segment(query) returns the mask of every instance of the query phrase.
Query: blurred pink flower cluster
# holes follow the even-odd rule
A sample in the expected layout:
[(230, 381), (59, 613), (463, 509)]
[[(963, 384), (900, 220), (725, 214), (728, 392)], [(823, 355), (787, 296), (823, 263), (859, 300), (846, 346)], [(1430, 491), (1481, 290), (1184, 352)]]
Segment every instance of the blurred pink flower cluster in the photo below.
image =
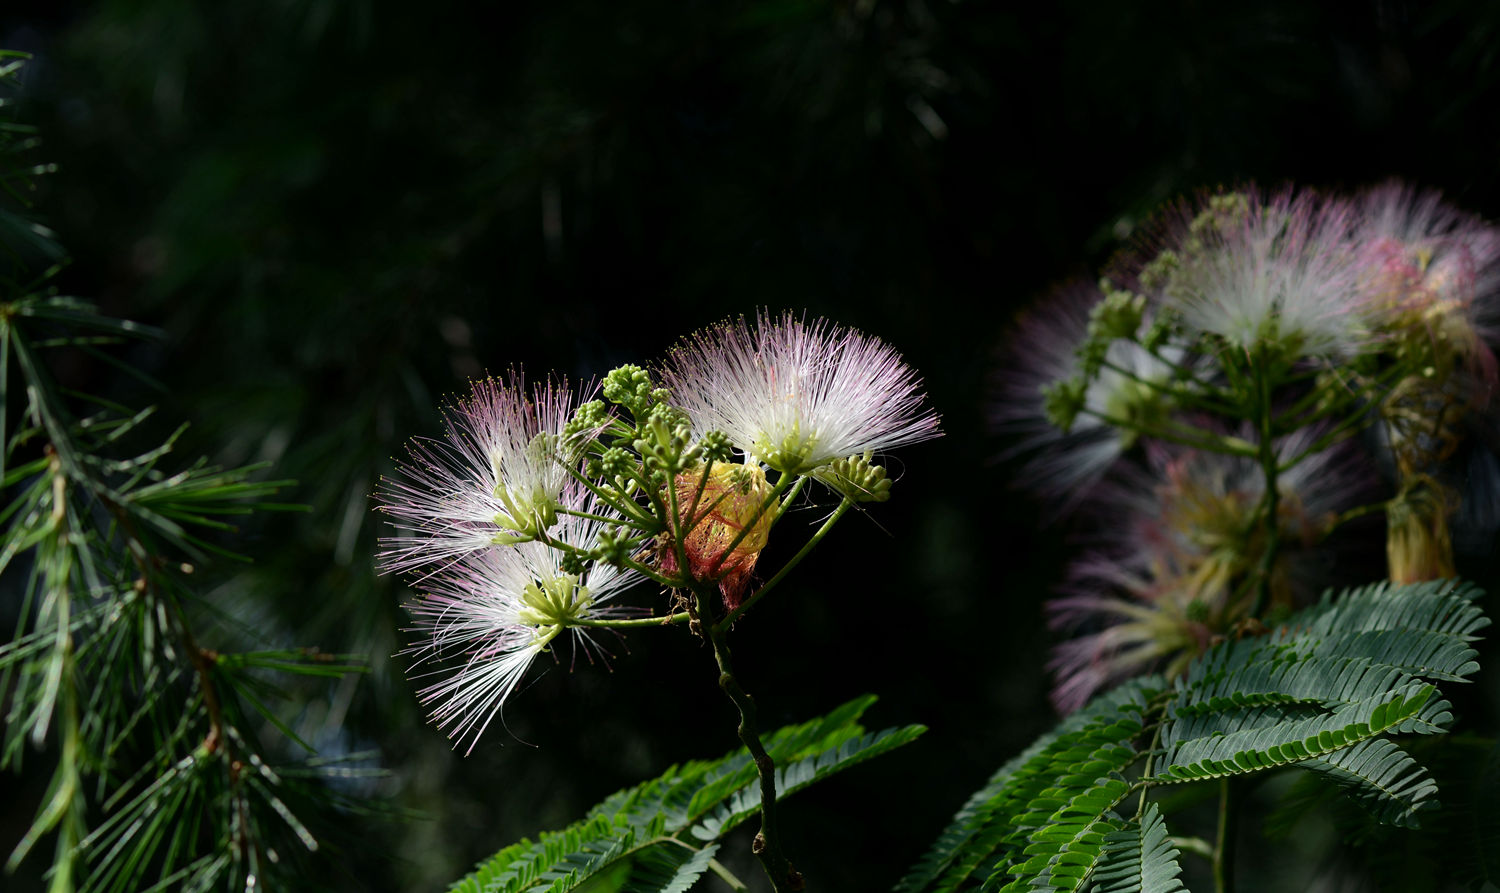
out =
[[(1178, 203), (1144, 227), (1098, 285), (1065, 283), (1023, 314), (1007, 344), (993, 391), (992, 426), (1009, 440), (1006, 456), (1024, 462), (1019, 478), (1055, 517), (1074, 512), (1097, 523), (1091, 547), (1048, 608), (1054, 627), (1074, 635), (1056, 648), (1054, 701), (1065, 712), (1083, 704), (1094, 692), (1145, 670), (1181, 671), (1213, 638), (1242, 632), (1304, 601), (1330, 582), (1339, 565), (1328, 538), (1347, 520), (1385, 513), (1389, 573), (1394, 580), (1452, 574), (1452, 518), (1493, 515), (1494, 493), (1467, 493), (1464, 447), (1490, 417), (1500, 339), (1500, 229), (1448, 205), (1436, 194), (1393, 182), (1348, 197), (1295, 189), (1205, 195), (1193, 203)], [(1255, 460), (1263, 440), (1242, 409), (1222, 394), (1258, 393), (1279, 423), (1262, 458), (1274, 453), (1277, 498), (1267, 499), (1264, 463)], [(1272, 595), (1260, 618), (1250, 616), (1247, 580)], [(1240, 378), (1273, 369), (1275, 388)], [(1049, 402), (1066, 383), (1061, 414)], [(1108, 328), (1123, 313), (1125, 338)], [(1276, 544), (1266, 542), (1265, 529), (1278, 530)], [(1275, 523), (1267, 527), (1267, 506), (1275, 506)]]

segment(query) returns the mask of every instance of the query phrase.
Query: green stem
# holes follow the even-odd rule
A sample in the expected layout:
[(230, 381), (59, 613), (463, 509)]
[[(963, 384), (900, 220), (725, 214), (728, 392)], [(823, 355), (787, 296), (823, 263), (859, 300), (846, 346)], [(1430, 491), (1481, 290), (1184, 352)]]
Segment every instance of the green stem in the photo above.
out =
[(772, 522), (773, 526), (780, 521), (790, 506), (795, 500), (800, 491), (808, 479), (806, 476), (798, 476), (792, 486), (782, 498), (781, 503)]
[(743, 602), (725, 616), (721, 623), (726, 628), (746, 612), (760, 599), (772, 589), (810, 552), (835, 524), (854, 504), (851, 500), (845, 498), (824, 523), (789, 561), (774, 575)]
[(626, 523), (645, 532), (655, 532), (659, 527), (659, 522), (648, 514), (642, 511), (641, 507), (633, 500), (628, 498), (618, 498), (613, 494), (607, 493), (585, 475), (567, 463), (563, 463), (562, 467), (573, 479), (581, 484), (602, 502), (620, 512), (628, 521), (614, 519), (616, 523)]
[(708, 866), (709, 870), (726, 882), (734, 893), (748, 893), (749, 887), (721, 863), (716, 860), (711, 859)]
[(1232, 414), (1234, 410), (1232, 406), (1209, 395), (1199, 393), (1165, 382), (1147, 378), (1126, 367), (1105, 359), (1101, 366), (1136, 383), (1152, 389), (1178, 400), (1184, 405), (1221, 414)]
[(1225, 777), (1220, 780), (1220, 797), (1218, 811), (1218, 824), (1216, 840), (1212, 855), (1212, 870), (1215, 893), (1233, 893), (1233, 884), (1232, 861), (1235, 835), (1234, 820), (1235, 806), (1232, 795), (1233, 786), (1231, 778)]
[(641, 628), (677, 624), (689, 622), (693, 615), (689, 612), (677, 612), (669, 615), (638, 618), (618, 619), (582, 618), (569, 621), (569, 625), (599, 628), (612, 628), (616, 629), (631, 628)]
[(619, 526), (624, 526), (644, 532), (648, 529), (639, 523), (626, 518), (607, 516), (575, 509), (558, 504), (554, 509), (560, 514), (564, 514), (585, 519), (607, 523)]
[(1237, 438), (1225, 436), (1202, 436), (1203, 432), (1194, 430), (1190, 433), (1182, 433), (1164, 428), (1143, 425), (1105, 413), (1085, 408), (1079, 413), (1096, 418), (1113, 427), (1135, 432), (1151, 438), (1222, 454), (1249, 456), (1256, 455), (1255, 448)]
[(1199, 837), (1180, 837), (1174, 836), (1169, 838), (1170, 842), (1182, 852), (1193, 854), (1212, 862), (1214, 858), (1214, 847), (1205, 840)]
[(1252, 608), (1248, 616), (1259, 619), (1269, 604), (1275, 565), (1280, 545), (1279, 524), (1279, 462), (1275, 442), (1272, 398), (1273, 386), (1263, 347), (1256, 364), (1259, 399), (1257, 424), (1259, 439), (1259, 459), (1264, 475), (1263, 512), (1263, 547)]
[(1330, 532), (1340, 526), (1348, 522), (1370, 514), (1385, 511), (1388, 505), (1387, 501), (1382, 501), (1352, 508), (1336, 515), (1330, 523), (1328, 528)]
[(1151, 784), (1150, 780), (1153, 775), (1155, 760), (1160, 744), (1163, 722), (1158, 721), (1152, 737), (1140, 783), (1141, 787), (1139, 800), (1135, 816), (1139, 820), (1147, 803), (1147, 795)]
[(805, 889), (803, 878), (792, 866), (782, 851), (776, 818), (776, 790), (774, 761), (766, 751), (759, 737), (754, 701), (744, 690), (734, 674), (724, 627), (715, 621), (714, 610), (718, 594), (716, 586), (694, 585), (696, 609), (702, 620), (705, 632), (712, 646), (719, 671), (719, 686), (739, 710), (738, 736), (751, 755), (757, 768), (761, 797), (761, 826), (752, 843), (752, 851), (760, 861), (776, 893), (788, 893)]

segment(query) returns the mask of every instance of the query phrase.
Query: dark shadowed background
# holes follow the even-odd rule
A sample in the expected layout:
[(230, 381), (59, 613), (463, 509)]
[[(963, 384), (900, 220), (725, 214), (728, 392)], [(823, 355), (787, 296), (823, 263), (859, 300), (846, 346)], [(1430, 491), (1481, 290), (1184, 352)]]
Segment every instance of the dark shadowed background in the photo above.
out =
[[(1039, 609), (1069, 553), (1068, 526), (1042, 527), (1040, 505), (1016, 493), (985, 421), (987, 385), (1013, 314), (1055, 282), (1096, 270), (1151, 208), (1196, 189), (1248, 181), (1352, 188), (1394, 176), (1443, 190), (1456, 205), (1500, 218), (1500, 5), (1456, 3), (1160, 3), (1143, 12), (1112, 2), (1014, 4), (917, 0), (479, 4), (358, 0), (7, 2), (0, 11), (0, 46), (34, 52), (23, 100), (59, 170), (43, 182), (38, 211), (74, 256), (63, 283), (109, 312), (164, 327), (169, 338), (128, 355), (167, 386), (156, 393), (100, 364), (59, 370), (67, 381), (194, 422), (182, 455), (270, 462), (312, 512), (248, 523), (237, 545), (257, 562), (213, 595), (261, 641), (369, 654), (373, 672), (287, 708), (296, 728), (328, 755), (370, 750), (391, 775), (365, 792), (425, 815), (406, 823), (350, 819), (312, 864), (307, 889), (436, 890), (514, 838), (566, 823), (603, 796), (687, 758), (718, 755), (734, 745), (732, 708), (717, 690), (711, 653), (681, 630), (630, 635), (611, 664), (537, 674), (468, 758), (457, 756), (424, 717), (403, 674), (405, 588), (373, 567), (380, 522), (368, 498), (408, 437), (440, 433), (439, 402), (485, 371), (597, 377), (621, 362), (650, 362), (684, 332), (761, 307), (826, 316), (886, 338), (923, 374), (947, 436), (897, 454), (894, 499), (846, 521), (785, 587), (740, 623), (731, 644), (767, 726), (806, 719), (866, 691), (882, 696), (867, 725), (929, 724), (919, 743), (785, 801), (787, 850), (820, 891), (886, 890), (988, 774), (1053, 721), (1043, 666), (1050, 641)], [(1312, 838), (1245, 852), (1246, 889), (1276, 889), (1277, 870), (1312, 875), (1357, 860)], [(0, 850), (19, 839), (48, 778), (40, 759), (23, 777), (0, 778)], [(1469, 728), (1494, 731), (1495, 666), (1457, 702)], [(774, 569), (796, 543), (784, 533), (761, 560)], [(1469, 558), (1470, 573), (1487, 583), (1489, 559)], [(6, 883), (24, 891), (40, 882), (25, 871)], [(791, 528), (821, 520), (811, 509), (789, 517)]]

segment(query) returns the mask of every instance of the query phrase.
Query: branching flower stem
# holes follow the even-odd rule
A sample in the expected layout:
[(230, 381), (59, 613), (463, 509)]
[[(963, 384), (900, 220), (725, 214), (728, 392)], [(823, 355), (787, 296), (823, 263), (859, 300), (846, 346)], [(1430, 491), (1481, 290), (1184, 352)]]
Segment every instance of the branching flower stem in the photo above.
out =
[(761, 826), (752, 843), (752, 851), (760, 861), (776, 893), (791, 893), (805, 889), (803, 878), (792, 866), (782, 850), (776, 819), (776, 789), (774, 761), (766, 751), (759, 737), (754, 701), (743, 689), (734, 673), (724, 627), (715, 615), (718, 590), (712, 585), (694, 584), (695, 609), (701, 620), (704, 633), (711, 644), (719, 671), (719, 686), (739, 710), (738, 736), (749, 752), (757, 768), (761, 794)]
[(1264, 542), (1256, 584), (1255, 595), (1249, 617), (1258, 620), (1269, 604), (1274, 568), (1280, 543), (1279, 526), (1280, 497), (1278, 476), (1281, 469), (1275, 445), (1273, 398), (1274, 383), (1271, 379), (1271, 371), (1262, 346), (1256, 359), (1256, 379), (1259, 395), (1256, 420), (1259, 438), (1258, 458), (1264, 475), (1263, 508)]
[(1145, 425), (1084, 407), (1079, 414), (1090, 416), (1121, 430), (1132, 431), (1144, 436), (1168, 442), (1200, 449), (1215, 453), (1246, 456), (1256, 456), (1256, 447), (1236, 437), (1217, 435), (1179, 425), (1176, 430), (1155, 426)]
[(824, 523), (789, 561), (774, 575), (736, 608), (731, 611), (720, 621), (719, 625), (726, 629), (780, 582), (821, 540), (838, 521), (854, 504), (852, 500), (845, 498)]
[(1108, 369), (1136, 383), (1179, 401), (1182, 405), (1218, 413), (1228, 413), (1233, 411), (1232, 405), (1215, 394), (1205, 393), (1174, 385), (1170, 382), (1156, 380), (1142, 375), (1127, 367), (1106, 359), (1102, 363), (1102, 368)]

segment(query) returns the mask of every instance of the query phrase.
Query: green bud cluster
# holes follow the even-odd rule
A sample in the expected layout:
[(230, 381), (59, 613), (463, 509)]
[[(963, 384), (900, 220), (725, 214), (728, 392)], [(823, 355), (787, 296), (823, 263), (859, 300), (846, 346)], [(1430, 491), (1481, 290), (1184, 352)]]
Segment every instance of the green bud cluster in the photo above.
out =
[(634, 456), (625, 449), (618, 447), (610, 447), (590, 462), (590, 473), (598, 477), (613, 481), (628, 474), (635, 462)]
[(619, 567), (623, 567), (635, 550), (637, 545), (624, 529), (606, 528), (600, 531), (596, 546), (590, 553), (591, 558)]
[(611, 402), (623, 406), (639, 418), (650, 407), (654, 391), (662, 390), (653, 388), (649, 373), (639, 366), (627, 364), (613, 370), (605, 377), (602, 388), (605, 398)]
[(685, 412), (665, 403), (657, 403), (650, 408), (639, 428), (639, 435), (632, 444), (648, 471), (671, 474), (681, 471), (690, 464), (685, 457), (692, 436), (691, 425)]
[(1145, 265), (1138, 277), (1141, 288), (1147, 291), (1154, 291), (1166, 287), (1176, 273), (1181, 267), (1181, 260), (1176, 252), (1166, 249), (1161, 252), (1151, 261)]
[(1139, 342), (1143, 348), (1152, 353), (1158, 353), (1178, 330), (1178, 314), (1170, 308), (1159, 308), (1155, 313), (1152, 321), (1140, 338)]
[(856, 502), (884, 502), (889, 499), (892, 482), (883, 466), (871, 463), (872, 453), (866, 452), (861, 455), (855, 455), (836, 460), (814, 472), (815, 477), (845, 497)]
[(1043, 408), (1046, 417), (1052, 424), (1066, 433), (1070, 431), (1077, 417), (1086, 405), (1087, 382), (1081, 376), (1053, 382), (1042, 386)]
[(1099, 285), (1105, 297), (1091, 309), (1087, 332), (1090, 340), (1098, 340), (1107, 343), (1117, 339), (1133, 340), (1143, 320), (1145, 305), (1145, 297), (1129, 291), (1115, 288), (1109, 279), (1103, 279)]
[(597, 400), (581, 404), (563, 429), (563, 439), (570, 443), (582, 436), (591, 434), (606, 427), (610, 421), (611, 417), (604, 402)]
[(1189, 237), (1183, 246), (1191, 252), (1196, 253), (1204, 250), (1206, 238), (1222, 234), (1243, 223), (1249, 217), (1251, 210), (1250, 197), (1243, 193), (1227, 193), (1211, 197), (1207, 208), (1189, 223)]
[(570, 550), (563, 552), (559, 568), (566, 574), (581, 576), (589, 569), (589, 560), (586, 554)]
[(721, 431), (713, 430), (703, 435), (697, 446), (697, 454), (702, 460), (717, 462), (728, 462), (733, 455), (733, 446), (728, 436)]

